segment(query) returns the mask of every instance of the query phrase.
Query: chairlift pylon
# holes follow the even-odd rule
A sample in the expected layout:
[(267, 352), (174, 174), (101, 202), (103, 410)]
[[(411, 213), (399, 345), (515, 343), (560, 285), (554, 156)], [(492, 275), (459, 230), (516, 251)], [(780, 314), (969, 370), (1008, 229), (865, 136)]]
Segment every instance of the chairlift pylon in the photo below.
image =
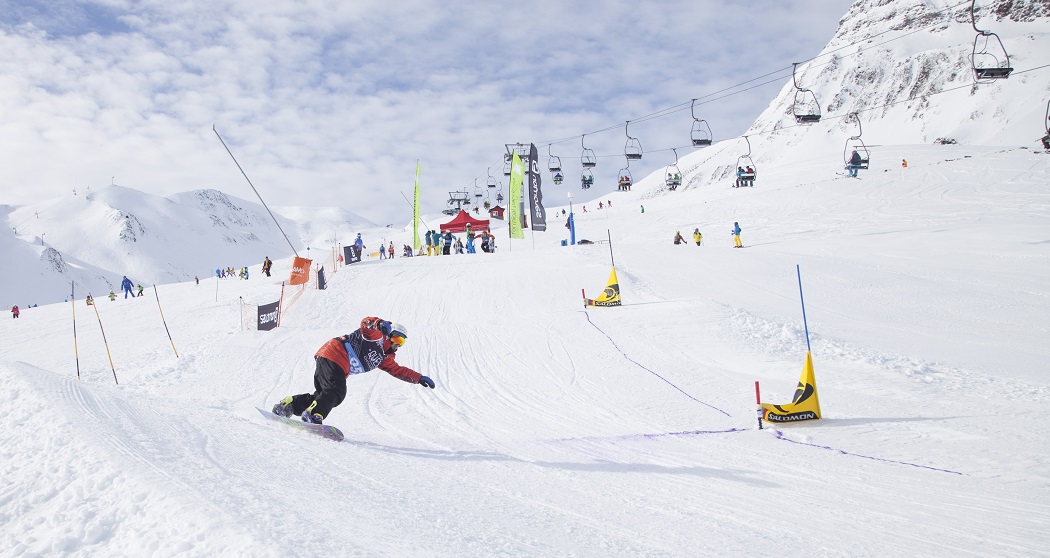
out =
[(581, 160), (581, 165), (585, 168), (592, 168), (596, 166), (596, 158), (593, 150), (586, 148), (584, 142), (585, 134), (581, 138), (581, 145), (582, 149)]
[(510, 176), (512, 171), (513, 155), (517, 154), (520, 160), (525, 161), (529, 155), (530, 146), (523, 144), (518, 143), (514, 144), (505, 144), (506, 150), (504, 157), (505, 162), (504, 167), (504, 176)]
[(856, 150), (860, 157), (860, 161), (857, 165), (857, 169), (866, 170), (869, 168), (870, 156), (870, 151), (862, 139), (862, 128), (858, 113), (854, 112), (848, 115), (847, 122), (851, 120), (855, 121), (858, 126), (858, 130), (857, 135), (853, 136), (846, 140), (843, 153), (844, 164), (848, 170), (850, 168), (852, 156), (852, 152)]
[(743, 136), (748, 145), (748, 150), (747, 154), (738, 157), (737, 164), (736, 179), (734, 187), (754, 186), (754, 182), (757, 177), (757, 168), (751, 156), (752, 151), (748, 136)]
[(625, 157), (629, 160), (638, 160), (642, 158), (642, 148), (639, 140), (630, 136), (628, 131), (629, 125), (629, 121), (626, 121), (625, 128), (625, 134), (627, 138), (625, 146)]
[(712, 145), (713, 136), (709, 125), (706, 120), (698, 119), (695, 114), (694, 108), (696, 99), (692, 99), (691, 112), (693, 120), (690, 135), (693, 147), (706, 147)]
[(819, 102), (814, 94), (811, 90), (801, 88), (798, 84), (796, 76), (796, 70), (799, 63), (793, 63), (792, 75), (793, 83), (796, 91), (792, 110), (797, 124), (809, 124), (819, 122), (821, 118), (821, 114)]
[(671, 148), (675, 156), (675, 162), (664, 169), (666, 176), (665, 183), (668, 188), (673, 191), (682, 184), (682, 174), (677, 164), (678, 162), (678, 158), (676, 148)]
[[(1013, 70), (1010, 66), (1009, 56), (1000, 38), (995, 33), (979, 29), (976, 24), (975, 5), (976, 0), (972, 0), (970, 8), (971, 24), (976, 34), (974, 41), (973, 50), (970, 56), (975, 82), (980, 83), (988, 83), (998, 79), (1007, 79)], [(992, 39), (999, 45), (995, 49)], [(989, 50), (990, 44), (995, 52)]]
[(449, 207), (442, 211), (443, 214), (448, 215), (457, 215), (463, 206), (469, 206), (471, 203), (469, 193), (465, 191), (453, 191), (449, 193), (449, 200), (446, 202)]

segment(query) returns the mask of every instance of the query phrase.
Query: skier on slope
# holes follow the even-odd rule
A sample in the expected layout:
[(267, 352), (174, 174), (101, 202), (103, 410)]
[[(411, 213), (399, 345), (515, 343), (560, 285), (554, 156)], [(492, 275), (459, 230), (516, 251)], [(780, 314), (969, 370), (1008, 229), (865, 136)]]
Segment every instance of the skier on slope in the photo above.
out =
[(407, 338), (406, 327), (375, 317), (366, 317), (361, 322), (359, 329), (350, 334), (329, 340), (315, 353), (314, 392), (285, 397), (273, 407), (272, 412), (283, 417), (300, 416), (304, 422), (319, 424), (327, 417), (333, 408), (341, 404), (347, 394), (347, 380), (350, 375), (364, 373), (378, 368), (403, 381), (421, 385), (434, 389), (435, 383), (430, 378), (406, 367), (397, 364), (395, 360), (396, 351), (402, 346)]
[(121, 284), (121, 288), (124, 292), (124, 298), (127, 299), (130, 294), (133, 298), (134, 296), (132, 291), (133, 285), (132, 281), (125, 276), (124, 276)]
[(743, 247), (742, 242), (740, 238), (741, 229), (738, 222), (734, 222), (734, 227), (731, 233), (734, 238), (734, 247), (739, 248)]

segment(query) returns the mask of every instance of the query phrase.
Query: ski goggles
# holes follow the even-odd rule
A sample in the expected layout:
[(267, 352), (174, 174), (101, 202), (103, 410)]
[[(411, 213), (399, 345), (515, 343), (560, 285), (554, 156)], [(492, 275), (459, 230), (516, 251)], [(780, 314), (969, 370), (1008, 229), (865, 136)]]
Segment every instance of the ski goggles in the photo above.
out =
[(394, 334), (388, 337), (392, 345), (399, 347), (403, 346), (405, 342), (405, 338), (400, 335)]

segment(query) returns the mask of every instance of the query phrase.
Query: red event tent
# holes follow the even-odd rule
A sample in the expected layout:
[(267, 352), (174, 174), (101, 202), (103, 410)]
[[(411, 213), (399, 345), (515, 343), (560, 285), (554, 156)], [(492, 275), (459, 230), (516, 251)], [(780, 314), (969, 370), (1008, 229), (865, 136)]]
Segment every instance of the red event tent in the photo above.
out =
[(489, 220), (481, 220), (475, 219), (469, 216), (466, 211), (462, 210), (451, 221), (440, 225), (440, 231), (448, 231), (454, 233), (458, 233), (465, 232), (466, 225), (470, 224), (473, 231), (480, 233), (480, 231), (489, 229)]

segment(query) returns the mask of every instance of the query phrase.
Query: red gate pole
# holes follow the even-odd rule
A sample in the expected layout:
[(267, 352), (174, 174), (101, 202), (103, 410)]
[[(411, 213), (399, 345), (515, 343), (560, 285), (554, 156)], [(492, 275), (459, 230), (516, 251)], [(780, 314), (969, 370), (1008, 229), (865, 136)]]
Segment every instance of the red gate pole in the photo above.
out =
[(757, 415), (758, 427), (760, 430), (763, 429), (762, 421), (764, 414), (764, 410), (761, 405), (760, 394), (759, 382), (755, 380), (755, 388), (757, 411)]

